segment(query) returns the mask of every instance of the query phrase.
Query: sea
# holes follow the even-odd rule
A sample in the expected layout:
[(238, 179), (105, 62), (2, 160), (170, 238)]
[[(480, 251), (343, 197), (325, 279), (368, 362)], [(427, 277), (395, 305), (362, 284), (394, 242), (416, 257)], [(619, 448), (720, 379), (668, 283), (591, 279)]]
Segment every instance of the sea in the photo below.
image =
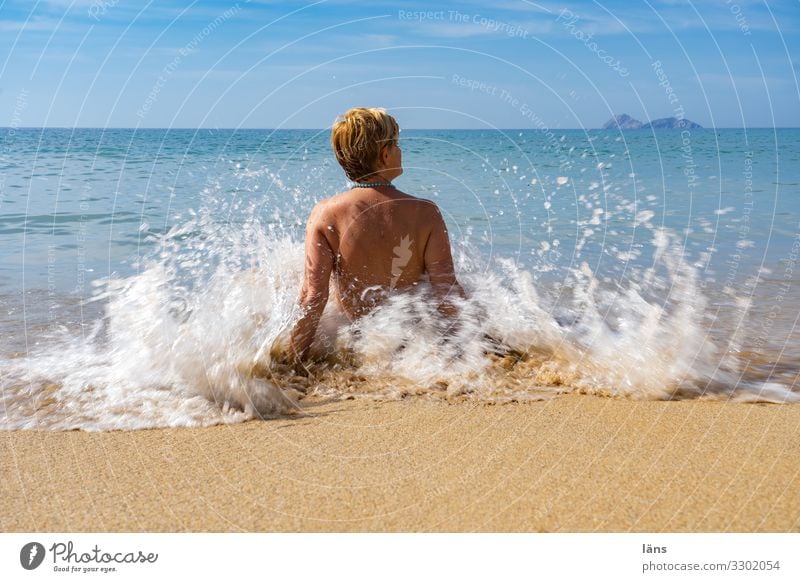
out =
[(0, 128), (0, 429), (125, 431), (144, 428), (202, 426), (313, 412), (317, 404), (343, 399), (393, 400), (411, 398), (491, 404), (547, 400), (572, 393), (641, 400), (719, 400), (744, 407), (758, 403), (789, 404), (799, 402), (800, 342), (800, 129), (551, 130), (547, 129), (405, 130), (400, 134), (404, 171), (394, 184), (404, 192), (436, 202), (447, 222), (457, 274), (467, 294), (453, 323), (438, 316), (424, 281), (415, 293), (396, 294), (362, 320), (350, 321), (329, 303), (315, 341), (314, 358), (303, 371), (281, 364), (289, 332), (299, 316), (297, 298), (303, 278), (303, 230), (313, 204), (349, 188), (331, 152), (330, 130), (117, 129)]

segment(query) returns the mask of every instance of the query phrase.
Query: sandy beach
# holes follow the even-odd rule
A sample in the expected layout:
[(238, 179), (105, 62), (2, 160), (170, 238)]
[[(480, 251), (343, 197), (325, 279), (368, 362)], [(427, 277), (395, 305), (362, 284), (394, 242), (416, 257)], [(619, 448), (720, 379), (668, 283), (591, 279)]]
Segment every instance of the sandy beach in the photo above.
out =
[(705, 532), (800, 532), (800, 407), (700, 401), (640, 401), (572, 395), (547, 401), (496, 405), (437, 402), (414, 398), (395, 402), (357, 400), (323, 403), (309, 408), (306, 416), (198, 429), (164, 429), (108, 433), (3, 431), (0, 504), (3, 531), (139, 532), (340, 531)]

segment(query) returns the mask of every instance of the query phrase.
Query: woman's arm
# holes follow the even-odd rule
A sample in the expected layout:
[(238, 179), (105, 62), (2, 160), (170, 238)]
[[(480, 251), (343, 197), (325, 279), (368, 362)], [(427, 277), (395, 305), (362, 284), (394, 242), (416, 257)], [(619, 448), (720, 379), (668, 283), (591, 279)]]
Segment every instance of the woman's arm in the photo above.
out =
[(292, 330), (289, 356), (295, 362), (301, 360), (306, 354), (314, 338), (322, 314), (328, 299), (330, 277), (334, 262), (334, 254), (324, 232), (326, 227), (323, 203), (316, 205), (309, 218), (306, 229), (305, 248), (305, 274), (299, 302), (304, 314)]
[(434, 211), (432, 217), (432, 230), (424, 251), (424, 259), (425, 269), (428, 274), (434, 295), (438, 302), (437, 306), (439, 311), (444, 315), (453, 317), (456, 313), (456, 309), (451, 300), (455, 297), (465, 299), (465, 294), (455, 275), (449, 238), (445, 223), (438, 208), (434, 204)]

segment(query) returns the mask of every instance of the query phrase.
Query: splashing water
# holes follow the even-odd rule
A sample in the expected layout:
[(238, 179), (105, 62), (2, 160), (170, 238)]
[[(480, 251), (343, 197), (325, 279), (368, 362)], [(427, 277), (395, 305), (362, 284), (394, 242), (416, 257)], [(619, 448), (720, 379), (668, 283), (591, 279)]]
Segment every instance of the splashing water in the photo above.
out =
[[(798, 395), (781, 384), (743, 381), (741, 364), (734, 355), (737, 338), (730, 337), (724, 354), (706, 330), (707, 299), (698, 285), (696, 268), (684, 262), (677, 238), (664, 229), (653, 230), (654, 264), (625, 288), (604, 288), (585, 262), (570, 273), (569, 295), (542, 296), (529, 272), (502, 258), (482, 267), (477, 250), (463, 244), (456, 255), (467, 296), (455, 321), (441, 320), (423, 288), (414, 295), (399, 293), (360, 321), (348, 322), (330, 302), (313, 347), (318, 359), (299, 377), (272, 360), (286, 345), (287, 332), (298, 317), (296, 299), (302, 276), (303, 252), (301, 243), (269, 232), (253, 216), (242, 224), (218, 224), (206, 212), (171, 230), (135, 276), (103, 280), (92, 300), (105, 303), (105, 314), (85, 339), (62, 332), (25, 357), (2, 361), (2, 390), (6, 429), (26, 428), (103, 430), (171, 426), (203, 426), (300, 411), (302, 401), (322, 397), (364, 397), (393, 399), (413, 394), (437, 398), (469, 398), (483, 401), (536, 400), (574, 391), (594, 394), (653, 399), (699, 397), (772, 402), (798, 401)], [(669, 288), (666, 300), (647, 297), (655, 288)]]

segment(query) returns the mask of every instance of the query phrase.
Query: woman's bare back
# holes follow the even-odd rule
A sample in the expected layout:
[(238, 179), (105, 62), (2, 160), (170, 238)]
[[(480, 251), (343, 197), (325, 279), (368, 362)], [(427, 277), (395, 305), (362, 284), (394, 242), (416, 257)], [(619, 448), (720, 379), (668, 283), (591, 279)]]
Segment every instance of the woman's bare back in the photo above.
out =
[(357, 188), (330, 199), (323, 214), (327, 239), (334, 254), (333, 279), (336, 298), (344, 312), (353, 318), (366, 314), (390, 292), (411, 288), (419, 283), (425, 273), (425, 250), (432, 231), (436, 228), (440, 215), (432, 202), (410, 196), (392, 188), (379, 190)]
[(300, 358), (308, 350), (329, 295), (330, 280), (334, 281), (335, 296), (343, 312), (354, 319), (364, 315), (374, 308), (393, 290), (400, 291), (413, 287), (427, 275), (440, 312), (449, 316), (455, 313), (452, 296), (463, 298), (464, 293), (455, 276), (448, 234), (440, 212), (433, 202), (412, 197), (389, 186), (377, 188), (357, 188), (319, 203), (313, 209), (306, 228), (305, 251), (305, 276), (299, 300), (304, 313), (292, 331), (291, 350)]

